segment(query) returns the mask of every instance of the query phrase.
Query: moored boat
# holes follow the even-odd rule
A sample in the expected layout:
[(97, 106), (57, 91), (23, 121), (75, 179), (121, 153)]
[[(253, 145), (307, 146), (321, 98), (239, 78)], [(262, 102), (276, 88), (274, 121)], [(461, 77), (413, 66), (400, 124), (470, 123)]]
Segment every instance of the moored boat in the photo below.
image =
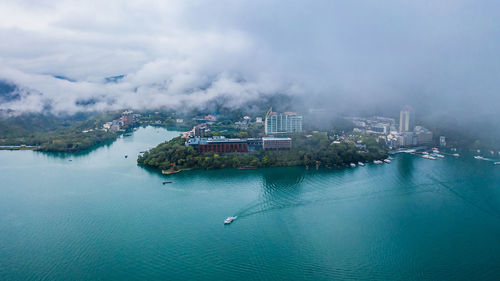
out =
[(355, 166), (356, 168), (356, 164), (352, 163), (350, 163), (350, 166), (354, 168)]
[(388, 159), (384, 159), (383, 161), (388, 164), (392, 163), (390, 162), (392, 161)]
[(358, 166), (364, 166), (364, 163), (362, 162), (358, 162)]

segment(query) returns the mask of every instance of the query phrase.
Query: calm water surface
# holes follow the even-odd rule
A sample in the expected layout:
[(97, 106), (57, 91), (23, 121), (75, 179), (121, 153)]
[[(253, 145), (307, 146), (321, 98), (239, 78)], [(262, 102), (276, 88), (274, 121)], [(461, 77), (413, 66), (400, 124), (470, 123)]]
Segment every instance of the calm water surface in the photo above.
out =
[[(136, 165), (136, 154), (178, 134), (161, 129), (149, 127), (85, 154), (67, 156), (27, 151), (0, 151), (0, 280), (346, 280), (350, 279), (375, 280), (500, 280), (500, 168), (487, 161), (475, 160), (470, 154), (459, 158), (449, 157), (433, 161), (401, 154), (389, 165), (370, 165), (353, 169), (308, 171), (298, 167), (245, 170), (190, 171), (171, 176), (172, 184), (162, 185), (166, 177)], [(231, 214), (240, 216), (232, 225), (224, 226), (223, 219)]]

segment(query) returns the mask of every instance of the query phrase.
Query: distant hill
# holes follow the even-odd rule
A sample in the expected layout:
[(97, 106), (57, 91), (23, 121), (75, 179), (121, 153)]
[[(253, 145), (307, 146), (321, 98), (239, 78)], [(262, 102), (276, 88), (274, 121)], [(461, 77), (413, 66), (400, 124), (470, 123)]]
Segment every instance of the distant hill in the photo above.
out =
[(16, 90), (18, 89), (16, 85), (8, 82), (6, 81), (0, 80), (0, 103), (8, 102), (20, 99), (20, 95), (19, 94)]
[(106, 77), (105, 80), (106, 83), (115, 83), (120, 82), (118, 81), (122, 79), (127, 76), (125, 75), (121, 74), (123, 75), (121, 75)]

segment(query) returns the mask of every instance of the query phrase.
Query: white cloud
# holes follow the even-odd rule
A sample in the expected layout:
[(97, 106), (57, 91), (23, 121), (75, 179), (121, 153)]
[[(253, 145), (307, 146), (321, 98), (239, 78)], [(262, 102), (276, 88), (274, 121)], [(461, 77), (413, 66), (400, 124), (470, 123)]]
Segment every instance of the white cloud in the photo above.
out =
[[(3, 0), (0, 6), (0, 78), (15, 82), (23, 91), (23, 100), (0, 104), (0, 109), (39, 111), (50, 105), (55, 112), (72, 112), (83, 110), (191, 105), (196, 106), (217, 97), (227, 97), (229, 103), (242, 103), (263, 94), (285, 92), (306, 97), (323, 105), (338, 106), (340, 100), (361, 104), (396, 102), (421, 102), (423, 93), (444, 102), (458, 96), (466, 102), (452, 105), (460, 108), (473, 102), (489, 107), (499, 100), (495, 95), (500, 89), (498, 78), (500, 71), (498, 49), (500, 24), (495, 12), (500, 8), (496, 1), (473, 2), (457, 0), (404, 3), (395, 0), (377, 1), (219, 1), (213, 2), (199, 1), (17, 1)], [(117, 83), (104, 83), (104, 78), (123, 74), (128, 75)], [(93, 98), (97, 101), (94, 106), (84, 107), (75, 103)], [(76, 80), (72, 83), (51, 76), (60, 75)], [(27, 95), (29, 90), (40, 94)]]

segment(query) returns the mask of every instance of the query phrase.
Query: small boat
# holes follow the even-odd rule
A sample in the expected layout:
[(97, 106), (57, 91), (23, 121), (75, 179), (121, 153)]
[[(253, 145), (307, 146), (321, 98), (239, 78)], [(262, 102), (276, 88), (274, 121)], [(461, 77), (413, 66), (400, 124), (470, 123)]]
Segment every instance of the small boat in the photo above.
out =
[(437, 154), (435, 155), (439, 158), (445, 158), (445, 156), (441, 154)]
[(350, 166), (354, 168), (355, 166), (356, 168), (356, 164), (352, 163), (350, 163)]
[(254, 170), (258, 168), (255, 167), (237, 167), (238, 170)]
[(424, 151), (424, 152), (421, 153), (424, 155), (429, 155), (429, 153)]
[(364, 166), (364, 163), (362, 162), (358, 162), (358, 166)]
[(428, 159), (432, 160), (436, 160), (436, 158), (432, 156), (429, 156)]
[(500, 161), (496, 162), (494, 162), (494, 165), (500, 165)]
[(374, 160), (373, 163), (375, 164), (379, 164), (377, 165), (384, 163), (382, 161), (378, 160)]
[(475, 159), (483, 160), (484, 158), (485, 157), (479, 156), (474, 156)]
[(236, 221), (237, 216), (229, 216), (231, 217), (227, 217), (224, 221), (224, 224), (229, 224), (233, 222), (235, 219)]
[(432, 157), (427, 154), (425, 154), (421, 157), (424, 158), (429, 159), (427, 158)]
[(392, 162), (388, 159), (384, 159), (383, 161), (388, 164), (389, 164)]
[(461, 155), (457, 153), (455, 153), (451, 155), (454, 155), (452, 156), (458, 157)]
[(172, 183), (172, 181), (163, 181), (163, 185)]

